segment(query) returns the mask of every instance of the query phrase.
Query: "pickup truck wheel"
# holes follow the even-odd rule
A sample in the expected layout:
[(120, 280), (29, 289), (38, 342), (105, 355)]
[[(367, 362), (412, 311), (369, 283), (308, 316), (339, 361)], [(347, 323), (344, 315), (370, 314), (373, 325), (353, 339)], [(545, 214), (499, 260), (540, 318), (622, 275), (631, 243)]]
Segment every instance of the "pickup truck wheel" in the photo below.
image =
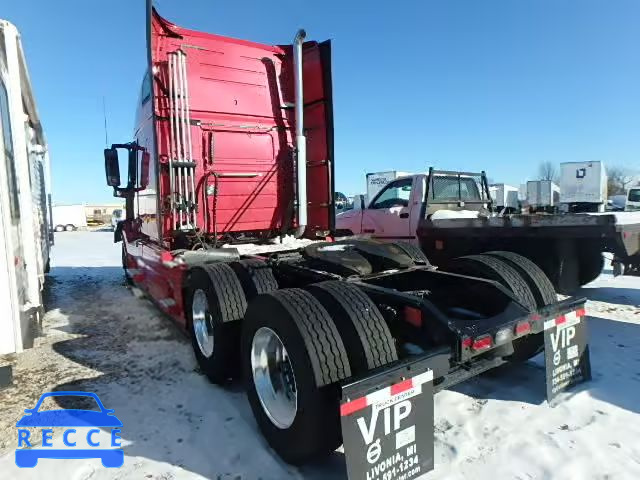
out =
[(271, 268), (265, 261), (249, 259), (230, 263), (229, 266), (233, 269), (241, 284), (247, 300), (250, 300), (260, 294), (271, 292), (279, 289), (278, 285)]
[(65, 229), (64, 225), (56, 225), (54, 229), (55, 232), (63, 232)]
[(597, 278), (601, 274), (604, 267), (604, 257), (598, 249), (590, 249), (586, 248), (578, 250), (578, 260), (579, 264), (578, 269), (579, 281), (581, 286), (589, 283)]
[(185, 309), (189, 325), (194, 353), (197, 361), (201, 369), (213, 383), (223, 383), (237, 375), (239, 368), (239, 357), (238, 350), (240, 330), (240, 321), (246, 308), (246, 300), (241, 286), (234, 272), (228, 265), (221, 263), (198, 268), (190, 272), (187, 282)]
[(343, 342), (334, 323), (326, 309), (310, 293), (300, 289), (285, 289), (257, 296), (249, 304), (242, 326), (242, 363), (249, 402), (259, 427), (271, 447), (288, 463), (297, 464), (330, 454), (341, 444), (339, 414), (339, 390), (336, 383), (352, 374)]
[(64, 228), (66, 232), (67, 231), (68, 232), (76, 230), (75, 226), (71, 224), (67, 224)]
[(354, 285), (341, 281), (328, 281), (311, 285), (307, 289), (327, 310), (333, 319), (346, 347), (347, 354), (353, 375), (363, 374), (370, 370), (386, 365), (398, 359), (395, 341), (382, 315), (376, 306), (364, 292)]
[(421, 264), (430, 265), (429, 259), (419, 246), (417, 246), (408, 242), (398, 241), (393, 243), (404, 251), (408, 255), (412, 258), (415, 263)]
[(485, 254), (473, 255), (457, 258), (448, 264), (444, 271), (478, 277), (496, 281), (512, 291), (520, 302), (531, 311), (536, 310), (536, 301), (532, 292), (529, 286), (519, 272), (501, 260)]

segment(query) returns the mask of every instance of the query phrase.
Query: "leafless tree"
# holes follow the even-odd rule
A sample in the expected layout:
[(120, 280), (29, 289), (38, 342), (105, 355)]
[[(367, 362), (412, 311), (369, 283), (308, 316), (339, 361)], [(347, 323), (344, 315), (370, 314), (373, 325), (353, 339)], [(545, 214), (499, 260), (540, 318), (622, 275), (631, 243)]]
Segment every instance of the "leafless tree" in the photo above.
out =
[(637, 171), (626, 167), (616, 166), (611, 167), (607, 168), (608, 184), (608, 196), (615, 195), (625, 194), (628, 188), (638, 184), (640, 178)]
[(540, 164), (538, 170), (538, 175), (541, 180), (550, 180), (557, 183), (559, 179), (559, 173), (556, 165), (549, 161), (545, 161)]

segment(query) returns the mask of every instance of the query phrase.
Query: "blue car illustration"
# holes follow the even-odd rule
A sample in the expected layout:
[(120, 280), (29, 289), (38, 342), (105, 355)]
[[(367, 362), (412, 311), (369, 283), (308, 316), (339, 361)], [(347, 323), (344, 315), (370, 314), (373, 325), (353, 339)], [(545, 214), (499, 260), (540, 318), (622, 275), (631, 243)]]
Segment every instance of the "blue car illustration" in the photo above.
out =
[[(25, 409), (26, 414), (16, 423), (16, 427), (100, 427), (113, 428), (122, 427), (122, 423), (114, 414), (114, 410), (105, 408), (97, 395), (93, 393), (74, 391), (62, 391), (43, 394), (33, 409)], [(74, 459), (100, 458), (104, 467), (119, 468), (124, 462), (124, 454), (122, 449), (75, 449), (71, 448), (66, 449), (39, 448), (41, 449), (16, 449), (16, 464), (20, 467), (35, 467), (39, 458)], [(101, 411), (77, 409), (60, 409), (37, 412), (46, 397), (75, 396), (94, 398)]]

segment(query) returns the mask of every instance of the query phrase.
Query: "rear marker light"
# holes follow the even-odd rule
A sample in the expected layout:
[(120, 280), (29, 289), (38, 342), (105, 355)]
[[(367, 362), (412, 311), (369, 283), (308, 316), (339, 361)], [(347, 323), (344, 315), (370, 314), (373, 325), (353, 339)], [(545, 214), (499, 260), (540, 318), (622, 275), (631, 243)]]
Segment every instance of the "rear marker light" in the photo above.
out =
[(555, 319), (555, 325), (560, 325), (566, 322), (566, 318), (563, 314)]
[(531, 321), (539, 321), (543, 318), (538, 314), (534, 314), (530, 316)]
[(404, 317), (406, 322), (418, 328), (422, 327), (422, 313), (419, 309), (408, 306), (404, 308)]
[(527, 334), (531, 332), (531, 325), (527, 322), (520, 322), (515, 326), (515, 331), (516, 335), (522, 335)]
[(586, 312), (585, 308), (581, 308), (581, 309), (576, 310), (576, 316), (581, 317), (586, 316)]
[(492, 340), (491, 336), (486, 335), (488, 336), (481, 337), (474, 340), (472, 345), (472, 349), (476, 351), (488, 349), (492, 346)]

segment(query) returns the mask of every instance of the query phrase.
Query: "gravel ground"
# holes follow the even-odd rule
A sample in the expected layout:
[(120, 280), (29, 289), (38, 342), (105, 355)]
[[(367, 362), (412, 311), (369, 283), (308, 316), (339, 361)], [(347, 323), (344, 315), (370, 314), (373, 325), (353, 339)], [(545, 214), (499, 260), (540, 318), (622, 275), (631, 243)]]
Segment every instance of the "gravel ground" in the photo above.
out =
[[(113, 245), (111, 232), (73, 232), (57, 234), (47, 292), (48, 311), (35, 347), (18, 356), (14, 369), (15, 385), (0, 392), (0, 479), (44, 478), (91, 479), (147, 479), (202, 478), (221, 479), (346, 478), (343, 455), (338, 452), (325, 462), (300, 469), (287, 466), (269, 449), (259, 433), (240, 385), (223, 388), (209, 384), (198, 370), (187, 338), (149, 303), (123, 284), (119, 245)], [(599, 279), (581, 292), (591, 299), (588, 306), (594, 381), (566, 395), (563, 404), (551, 409), (544, 399), (544, 373), (539, 359), (521, 367), (473, 380), (436, 396), (436, 468), (426, 479), (573, 478), (640, 478), (640, 403), (637, 396), (640, 391), (640, 278), (613, 278), (607, 269)], [(104, 469), (98, 460), (41, 460), (36, 469), (20, 470), (13, 463), (17, 437), (15, 423), (27, 408), (32, 408), (43, 391), (78, 390), (96, 392), (107, 408), (112, 408), (123, 423), (124, 466), (118, 470)], [(74, 407), (74, 403), (60, 400), (62, 407)], [(44, 408), (61, 408), (53, 401)], [(54, 431), (54, 444), (60, 440)]]

